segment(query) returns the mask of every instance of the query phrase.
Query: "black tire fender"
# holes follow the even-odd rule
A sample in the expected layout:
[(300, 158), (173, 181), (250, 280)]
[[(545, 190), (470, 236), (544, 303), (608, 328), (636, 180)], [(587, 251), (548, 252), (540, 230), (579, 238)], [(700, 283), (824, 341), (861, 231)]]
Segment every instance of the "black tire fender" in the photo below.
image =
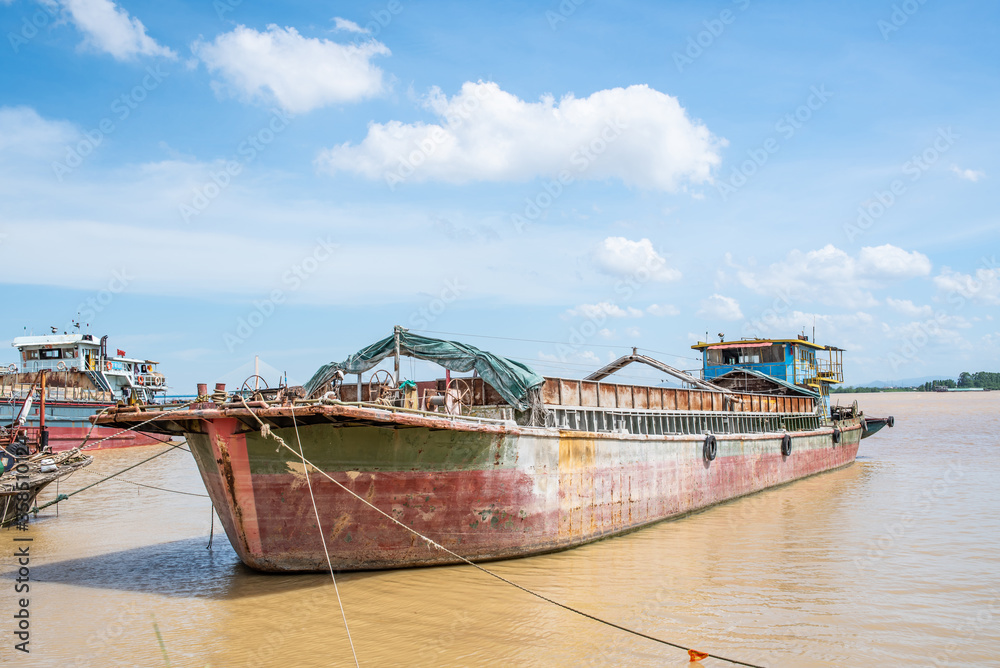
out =
[(894, 418), (893, 416), (889, 416), (886, 423), (889, 428), (895, 427), (894, 426)]
[(781, 447), (781, 454), (786, 457), (790, 456), (792, 448), (792, 440), (790, 435), (786, 433), (782, 438)]
[(839, 444), (841, 439), (841, 432), (838, 427), (834, 427), (832, 434), (833, 444)]
[(717, 457), (717, 439), (712, 433), (706, 436), (703, 447), (703, 455), (706, 461), (712, 462)]

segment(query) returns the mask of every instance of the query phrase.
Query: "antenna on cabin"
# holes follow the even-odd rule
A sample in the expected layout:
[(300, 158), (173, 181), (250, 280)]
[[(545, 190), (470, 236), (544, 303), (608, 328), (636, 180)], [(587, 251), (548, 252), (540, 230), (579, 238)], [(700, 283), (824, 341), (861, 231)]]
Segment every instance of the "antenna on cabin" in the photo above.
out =
[(814, 319), (812, 331), (812, 342), (815, 343), (816, 341), (816, 333), (815, 335), (816, 327), (815, 328), (816, 317), (814, 313)]

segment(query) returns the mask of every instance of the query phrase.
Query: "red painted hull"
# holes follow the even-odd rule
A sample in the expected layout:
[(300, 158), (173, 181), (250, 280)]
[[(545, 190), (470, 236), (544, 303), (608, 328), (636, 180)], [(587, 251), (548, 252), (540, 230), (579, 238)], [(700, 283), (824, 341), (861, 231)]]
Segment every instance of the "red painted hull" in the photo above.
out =
[(85, 444), (88, 450), (99, 450), (148, 445), (160, 444), (169, 441), (169, 437), (157, 434), (151, 434), (135, 431), (122, 432), (122, 429), (96, 426), (91, 433), (89, 427), (49, 427), (49, 445), (54, 452), (66, 451)]
[[(710, 463), (702, 457), (703, 436), (644, 436), (502, 427), (492, 434), (474, 436), (487, 451), (464, 460), (428, 465), (420, 460), (432, 446), (434, 431), (407, 436), (406, 430), (396, 430), (392, 437), (378, 435), (370, 446), (377, 450), (385, 439), (393, 454), (381, 455), (384, 467), (342, 459), (336, 450), (351, 429), (332, 425), (300, 426), (307, 458), (362, 498), (445, 547), (472, 560), (492, 560), (560, 550), (626, 531), (854, 462), (860, 440), (859, 422), (840, 423), (841, 443), (833, 444), (832, 429), (792, 433), (792, 455), (781, 455), (781, 434), (719, 435), (719, 457)], [(263, 441), (256, 431), (246, 431), (234, 418), (203, 421), (206, 431), (188, 436), (206, 486), (233, 546), (247, 566), (266, 571), (306, 571), (326, 569), (323, 536), (334, 568), (347, 570), (388, 568), (454, 563), (456, 558), (436, 549), (351, 496), (314, 470), (310, 477), (322, 527), (318, 526), (302, 466), (287, 450), (276, 455), (274, 441)], [(295, 430), (275, 430), (296, 448)], [(352, 427), (361, 439), (363, 427)]]

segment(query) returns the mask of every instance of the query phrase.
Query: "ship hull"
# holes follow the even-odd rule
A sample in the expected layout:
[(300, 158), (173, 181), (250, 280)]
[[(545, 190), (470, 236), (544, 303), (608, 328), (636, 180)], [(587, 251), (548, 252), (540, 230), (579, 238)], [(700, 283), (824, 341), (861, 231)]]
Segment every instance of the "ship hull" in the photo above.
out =
[[(298, 427), (304, 456), (323, 472), (377, 508), (452, 551), (474, 561), (501, 559), (561, 550), (615, 535), (854, 462), (862, 432), (859, 419), (839, 422), (840, 443), (834, 443), (833, 428), (791, 433), (792, 454), (781, 455), (782, 434), (718, 434), (718, 457), (709, 463), (703, 455), (704, 435), (634, 435), (519, 427), (441, 427), (365, 423), (313, 424)], [(327, 569), (324, 541), (334, 569), (363, 570), (456, 563), (455, 557), (432, 547), (310, 468), (310, 479), (320, 519), (319, 527), (301, 460), (233, 417), (197, 421), (200, 427), (186, 434), (204, 482), (230, 540), (243, 562), (261, 571), (313, 571)], [(298, 449), (295, 429), (277, 428), (273, 432)]]
[[(168, 437), (134, 430), (130, 431), (104, 426), (94, 426), (92, 432), (90, 418), (113, 404), (101, 403), (50, 401), (46, 405), (46, 425), (49, 436), (48, 443), (53, 452), (67, 451), (73, 448), (86, 446), (88, 450), (98, 450), (158, 444), (168, 441)], [(0, 406), (0, 424), (8, 424), (14, 421), (20, 408), (20, 404), (6, 403)], [(37, 401), (24, 425), (33, 431), (40, 426)]]

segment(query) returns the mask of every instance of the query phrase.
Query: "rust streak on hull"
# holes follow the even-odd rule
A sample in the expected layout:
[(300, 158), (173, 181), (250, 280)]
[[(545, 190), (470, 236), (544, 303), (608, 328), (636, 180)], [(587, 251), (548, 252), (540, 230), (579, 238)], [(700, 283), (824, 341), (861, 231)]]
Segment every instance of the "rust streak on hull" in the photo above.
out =
[[(833, 443), (833, 427), (792, 433), (792, 454), (781, 455), (781, 433), (718, 435), (718, 457), (709, 463), (703, 456), (704, 435), (655, 435), (570, 431), (494, 423), (465, 422), (351, 406), (324, 406), (295, 412), (323, 419), (299, 427), (307, 459), (347, 488), (410, 527), (471, 560), (492, 560), (560, 550), (621, 533), (854, 462), (862, 431), (859, 419), (839, 422), (840, 443)], [(309, 571), (326, 569), (323, 540), (336, 570), (375, 569), (455, 563), (454, 557), (436, 550), (348, 494), (315, 471), (309, 471), (324, 533), (321, 539), (300, 460), (236, 418), (250, 415), (244, 410), (196, 410), (170, 417), (184, 426), (204, 481), (231, 541), (245, 564), (263, 571)], [(272, 426), (272, 430), (291, 444), (297, 444), (293, 428)], [(260, 410), (261, 418), (280, 419), (281, 409)]]

